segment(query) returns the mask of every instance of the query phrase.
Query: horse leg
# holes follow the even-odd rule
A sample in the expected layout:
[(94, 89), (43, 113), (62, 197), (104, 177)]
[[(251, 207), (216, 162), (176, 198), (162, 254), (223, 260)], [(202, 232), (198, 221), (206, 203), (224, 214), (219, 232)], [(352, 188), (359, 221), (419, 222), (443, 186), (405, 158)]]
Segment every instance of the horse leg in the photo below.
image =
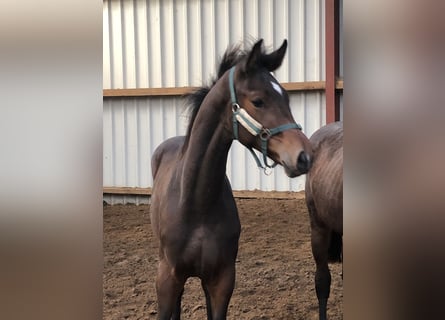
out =
[(227, 311), (229, 304), (230, 299), (232, 295), (235, 283), (235, 264), (228, 266), (223, 270), (221, 272), (218, 277), (209, 281), (203, 282), (204, 290), (206, 293), (206, 300), (207, 308), (208, 320), (225, 320), (227, 315)]
[(181, 303), (181, 299), (184, 288), (185, 281), (179, 280), (173, 276), (172, 272), (172, 268), (163, 260), (161, 260), (158, 267), (158, 272), (156, 280), (156, 288), (158, 303), (158, 319), (161, 320), (172, 320), (170, 319), (179, 320), (180, 319)]
[(212, 310), (210, 301), (210, 295), (206, 286), (202, 280), (201, 283), (204, 293), (205, 293), (206, 305), (207, 319), (212, 319)]
[(316, 293), (319, 304), (319, 320), (326, 320), (327, 314), (327, 302), (330, 294), (331, 276), (330, 271), (328, 265), (328, 250), (330, 238), (330, 231), (312, 227), (311, 234), (311, 239), (312, 251), (316, 265), (315, 283)]
[(182, 289), (178, 297), (177, 296), (176, 304), (175, 304), (171, 318), (173, 320), (180, 320), (181, 310), (181, 303), (182, 297), (184, 290), (185, 289)]

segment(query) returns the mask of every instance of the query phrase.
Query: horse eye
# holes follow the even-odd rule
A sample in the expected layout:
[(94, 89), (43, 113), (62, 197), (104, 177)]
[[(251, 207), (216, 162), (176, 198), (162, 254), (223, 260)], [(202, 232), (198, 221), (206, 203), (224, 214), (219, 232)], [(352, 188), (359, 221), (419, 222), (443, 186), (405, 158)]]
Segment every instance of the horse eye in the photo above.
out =
[(256, 99), (251, 101), (253, 105), (257, 108), (260, 108), (264, 106), (264, 102), (260, 99)]

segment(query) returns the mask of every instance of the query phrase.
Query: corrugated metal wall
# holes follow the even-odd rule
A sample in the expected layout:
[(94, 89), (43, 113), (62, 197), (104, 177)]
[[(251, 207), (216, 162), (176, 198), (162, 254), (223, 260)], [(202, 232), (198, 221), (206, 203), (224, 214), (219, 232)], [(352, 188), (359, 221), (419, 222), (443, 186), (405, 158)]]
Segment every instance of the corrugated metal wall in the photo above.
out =
[[(229, 44), (241, 43), (249, 48), (255, 39), (262, 38), (269, 49), (277, 49), (285, 37), (290, 42), (284, 63), (275, 74), (280, 82), (315, 81), (324, 80), (325, 71), (324, 58), (324, 1), (282, 0), (142, 0), (109, 0), (103, 2), (103, 52), (103, 89), (198, 86), (209, 81), (214, 75), (219, 59)], [(141, 97), (113, 98), (104, 98), (104, 186), (150, 187), (152, 182), (150, 164), (150, 158), (154, 148), (166, 138), (184, 133), (187, 119), (183, 111), (182, 100), (178, 97)], [(234, 190), (255, 190), (299, 191), (304, 189), (304, 177), (288, 179), (281, 168), (275, 169), (271, 176), (266, 176), (258, 170), (252, 157), (238, 142), (234, 142), (229, 158), (227, 172)], [(290, 93), (292, 111), (296, 120), (303, 126), (305, 133), (309, 136), (325, 122), (325, 98), (322, 92)]]
[(276, 49), (286, 37), (289, 41), (289, 48), (283, 65), (276, 73), (277, 78), (282, 82), (324, 80), (324, 0), (188, 0), (109, 0), (104, 2), (103, 21), (104, 27), (103, 42), (104, 54), (103, 60), (104, 78), (104, 88), (132, 88), (198, 86), (209, 79), (214, 73), (216, 64), (228, 45), (241, 42), (248, 44), (258, 38), (263, 38), (266, 45)]

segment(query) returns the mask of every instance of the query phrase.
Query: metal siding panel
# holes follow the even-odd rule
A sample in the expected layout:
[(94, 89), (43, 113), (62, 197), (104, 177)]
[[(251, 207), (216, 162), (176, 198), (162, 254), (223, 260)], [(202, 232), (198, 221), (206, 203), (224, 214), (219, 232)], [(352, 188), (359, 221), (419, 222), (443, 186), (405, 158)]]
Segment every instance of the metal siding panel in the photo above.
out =
[(244, 20), (245, 18), (244, 27), (244, 41), (248, 43), (250, 42), (258, 36), (259, 26), (258, 19), (259, 21), (259, 10), (257, 1), (244, 1), (244, 13), (245, 11)]
[(303, 132), (309, 137), (319, 128), (324, 124), (325, 124), (324, 119), (324, 93), (318, 92), (309, 92), (307, 93), (293, 93), (290, 95), (291, 107), (292, 112), (294, 116), (296, 122), (301, 124), (303, 128)]
[(148, 15), (147, 15), (149, 30), (149, 39), (148, 43), (149, 47), (149, 58), (151, 69), (149, 80), (150, 78), (149, 85), (151, 87), (161, 87), (163, 82), (162, 76), (162, 64), (163, 60), (162, 57), (161, 34), (161, 27), (160, 0), (150, 0), (149, 2)]
[(274, 19), (273, 33), (274, 47), (278, 47), (281, 43), (280, 39), (288, 35), (288, 23), (287, 19), (288, 5), (288, 0), (277, 0), (273, 2), (273, 21)]
[[(274, 22), (273, 31), (273, 48), (278, 48), (282, 43), (285, 38), (287, 39), (289, 44), (288, 34), (289, 34), (287, 17), (288, 5), (288, 0), (280, 0), (273, 3), (274, 8), (273, 11), (273, 18)], [(281, 66), (276, 72), (275, 70), (275, 76), (282, 82), (288, 82), (289, 55), (289, 51), (287, 51)]]
[(103, 200), (108, 204), (110, 205), (121, 204), (129, 204), (142, 205), (146, 205), (150, 203), (150, 200), (148, 196), (132, 195), (108, 195), (108, 194), (103, 196)]
[(125, 119), (126, 132), (125, 137), (125, 147), (126, 162), (125, 160), (126, 168), (126, 185), (134, 187), (139, 185), (138, 176), (139, 169), (138, 164), (138, 149), (139, 144), (138, 133), (138, 116), (137, 112), (136, 99), (134, 98), (126, 105), (125, 112), (126, 110)]
[(136, 1), (135, 17), (135, 45), (136, 49), (135, 53), (136, 73), (136, 87), (139, 88), (149, 87), (149, 76), (150, 72), (149, 55), (148, 32), (149, 27), (148, 25), (147, 12), (147, 8), (146, 1)]
[(136, 80), (136, 59), (135, 36), (135, 20), (134, 5), (132, 1), (123, 1), (122, 29), (123, 39), (122, 37), (123, 56), (123, 62), (124, 60), (123, 68), (125, 76), (124, 79), (124, 87), (129, 88), (135, 88), (137, 83)]
[(305, 113), (305, 127), (307, 132), (310, 132), (315, 128), (319, 127), (320, 123), (320, 111), (318, 107), (320, 104), (320, 93), (316, 92), (312, 92), (314, 93), (309, 93), (305, 95), (305, 103), (307, 107), (306, 106)]
[[(176, 113), (176, 109), (174, 103), (172, 103), (163, 101), (161, 102), (162, 114), (162, 121), (164, 124), (164, 134), (163, 139), (165, 140), (166, 139), (177, 135), (177, 129), (176, 131), (177, 126), (175, 122), (179, 120), (177, 116)], [(175, 121), (174, 119), (178, 119), (178, 120)]]
[(215, 21), (214, 6), (214, 1), (202, 1), (201, 4), (201, 32), (201, 56), (202, 70), (201, 79), (205, 82), (207, 82), (215, 72), (215, 51), (214, 40), (215, 30), (214, 25)]
[(114, 175), (113, 180), (113, 186), (126, 186), (125, 175), (125, 135), (124, 106), (123, 99), (117, 99), (113, 101), (113, 114), (112, 118), (113, 132), (112, 136), (113, 150), (113, 171)]
[(164, 124), (162, 120), (163, 118), (163, 111), (161, 105), (161, 101), (158, 97), (151, 100), (152, 106), (150, 109), (151, 118), (150, 119), (150, 127), (151, 139), (151, 143), (153, 150), (164, 140)]
[(185, 134), (187, 119), (183, 113), (182, 102), (175, 98), (162, 99), (158, 98), (109, 98), (104, 100), (104, 108), (103, 127), (104, 137), (103, 141), (104, 185), (109, 186), (144, 187), (152, 186), (150, 159), (156, 147), (165, 140), (173, 136)]
[(263, 38), (266, 45), (272, 45), (274, 40), (273, 35), (273, 0), (259, 0), (259, 6), (258, 4), (259, 13), (258, 21), (259, 25), (257, 38)]
[(200, 37), (201, 29), (201, 7), (199, 1), (195, 1), (191, 2), (187, 2), (188, 8), (188, 18), (187, 22), (189, 39), (188, 45), (189, 57), (188, 66), (189, 64), (189, 85), (196, 86), (200, 85), (203, 80), (202, 75), (201, 36)]
[(112, 101), (111, 99), (104, 99), (103, 106), (103, 186), (114, 186), (114, 182), (113, 179), (114, 175), (113, 168), (113, 143), (112, 139), (113, 135), (113, 126), (112, 115), (113, 109), (111, 105)]
[[(214, 35), (219, 35), (216, 37), (212, 37), (212, 42), (214, 42), (214, 53), (217, 60), (222, 56), (222, 52), (226, 49), (228, 43), (230, 43), (231, 35), (229, 28), (233, 26), (236, 22), (239, 27), (239, 12), (235, 10), (233, 14), (229, 14), (229, 7), (232, 7), (234, 2), (239, 3), (239, 1), (233, 1), (233, 3), (229, 3), (226, 1), (215, 1), (215, 13), (216, 13), (214, 17), (215, 21), (215, 26)], [(230, 17), (230, 21), (225, 17)]]
[(110, 42), (111, 62), (110, 66), (111, 82), (111, 88), (124, 88), (124, 81), (123, 81), (126, 76), (124, 72), (123, 65), (122, 25), (121, 24), (122, 19), (121, 16), (121, 1), (110, 1), (109, 2), (110, 13), (109, 18), (111, 38)]
[(304, 4), (303, 0), (289, 1), (289, 12), (287, 17), (289, 26), (289, 49), (288, 53), (289, 57), (288, 72), (288, 77), (287, 81), (293, 82), (300, 81), (304, 81), (304, 72), (305, 68), (304, 61), (305, 56), (304, 54), (305, 32), (304, 23), (305, 25)]
[(189, 84), (188, 77), (188, 61), (189, 57), (188, 50), (187, 15), (187, 6), (186, 2), (182, 1), (176, 1), (174, 11), (175, 17), (174, 21), (175, 25), (175, 82), (176, 86), (186, 86)]
[(319, 43), (316, 36), (318, 29), (318, 21), (317, 16), (318, 12), (317, 7), (317, 1), (307, 1), (305, 7), (306, 11), (305, 13), (306, 17), (305, 32), (308, 33), (304, 40), (306, 40), (305, 47), (305, 64), (306, 68), (305, 79), (307, 81), (314, 81), (318, 80), (320, 75), (318, 66), (319, 66), (318, 58), (319, 56)]
[(149, 177), (149, 183), (148, 187), (151, 187), (153, 184), (152, 172), (151, 167), (151, 156), (157, 145), (154, 144), (154, 140), (153, 137), (156, 133), (152, 126), (153, 120), (153, 108), (152, 99), (143, 98), (147, 101), (146, 102), (147, 119), (144, 126), (147, 129), (143, 131), (148, 131), (148, 141), (147, 145), (148, 151), (148, 160), (150, 164), (149, 168), (148, 169), (149, 174), (148, 179)]
[(103, 89), (111, 89), (111, 82), (110, 65), (111, 61), (110, 44), (110, 35), (109, 30), (110, 26), (109, 19), (109, 13), (110, 11), (108, 5), (108, 1), (104, 1), (103, 4), (104, 8), (103, 9)]
[(257, 166), (256, 162), (250, 152), (243, 146), (239, 143), (239, 147), (244, 149), (245, 160), (246, 166), (249, 170), (245, 170), (246, 179), (249, 183), (240, 187), (238, 190), (255, 190), (255, 189), (259, 190), (263, 190), (262, 182), (262, 178), (264, 174), (262, 170)]
[(173, 5), (172, 1), (163, 1), (160, 7), (161, 15), (161, 25), (160, 29), (161, 35), (160, 42), (161, 50), (161, 54), (162, 76), (163, 76), (162, 83), (162, 87), (175, 87), (175, 50), (174, 43), (175, 35), (174, 22)]
[(151, 159), (152, 150), (150, 142), (150, 129), (149, 125), (150, 121), (150, 117), (149, 113), (150, 109), (146, 98), (137, 98), (138, 118), (138, 166), (139, 170), (138, 175), (138, 186), (143, 187), (147, 187), (152, 186), (151, 169), (151, 164), (150, 157)]
[[(237, 43), (242, 43), (246, 41), (245, 36), (245, 25), (244, 21), (246, 14), (248, 15), (251, 13), (246, 13), (244, 3), (245, 1), (240, 0), (238, 1), (229, 1), (229, 10), (227, 19), (229, 23), (229, 37), (228, 41), (232, 44)], [(226, 46), (227, 48), (227, 43)]]
[(249, 44), (258, 38), (264, 38), (266, 45), (270, 48), (279, 46), (286, 37), (289, 42), (289, 50), (281, 69), (277, 70), (277, 78), (281, 81), (323, 80), (324, 76), (324, 1), (284, 0), (231, 1), (227, 0), (213, 1), (187, 1), (157, 0), (113, 1), (104, 2), (104, 88), (119, 88), (175, 86), (197, 86), (207, 81), (214, 72), (216, 62), (228, 45), (242, 41), (244, 45)]

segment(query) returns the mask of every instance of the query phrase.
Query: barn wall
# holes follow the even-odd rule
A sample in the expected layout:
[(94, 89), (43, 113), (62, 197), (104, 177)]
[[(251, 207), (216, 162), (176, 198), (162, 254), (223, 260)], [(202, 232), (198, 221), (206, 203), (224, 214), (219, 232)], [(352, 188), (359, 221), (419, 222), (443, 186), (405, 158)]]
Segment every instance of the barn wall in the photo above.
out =
[[(134, 0), (108, 0), (103, 2), (103, 85), (105, 89), (198, 86), (208, 83), (214, 74), (219, 60), (229, 44), (241, 43), (243, 48), (248, 48), (256, 38), (263, 38), (268, 49), (277, 49), (285, 37), (290, 42), (283, 65), (274, 73), (280, 82), (321, 81), (325, 78), (324, 51), (324, 1), (282, 0)], [(104, 145), (103, 166), (104, 186), (148, 187), (152, 185), (150, 158), (155, 147), (167, 138), (184, 133), (187, 120), (180, 97), (105, 97), (104, 102)], [(304, 189), (304, 177), (289, 179), (281, 168), (276, 168), (271, 176), (265, 176), (257, 167), (250, 154), (238, 142), (234, 142), (229, 155), (227, 173), (235, 190), (300, 191)], [(308, 136), (325, 123), (325, 98), (323, 92), (294, 92), (290, 94), (291, 107), (295, 120), (303, 126), (303, 130)]]
[(248, 48), (255, 39), (263, 38), (266, 45), (272, 48), (277, 48), (285, 38), (289, 40), (289, 48), (282, 66), (276, 73), (277, 78), (283, 82), (315, 81), (324, 79), (324, 0), (188, 0), (133, 0), (108, 0), (103, 2), (103, 46), (104, 50), (103, 65), (104, 75), (103, 79), (104, 89), (198, 86), (210, 79), (221, 56), (229, 44), (241, 43)]
[[(132, 98), (104, 98), (103, 121), (103, 151), (104, 186), (152, 187), (152, 183), (150, 163), (150, 157), (156, 147), (163, 141), (168, 138), (185, 133), (188, 118), (184, 111), (182, 99), (173, 97), (169, 98), (136, 97)], [(265, 176), (256, 166), (254, 159), (245, 148), (235, 140), (229, 155), (227, 171), (229, 177), (235, 190), (251, 190), (258, 189), (266, 191), (274, 190), (279, 191), (291, 190), (296, 191), (303, 190), (304, 178), (288, 179), (281, 167), (277, 167), (270, 176)], [(301, 124), (308, 135), (312, 134), (323, 120), (324, 94), (315, 92), (310, 94), (291, 94), (290, 98), (292, 111), (297, 122)], [(305, 105), (311, 104), (310, 109)]]

